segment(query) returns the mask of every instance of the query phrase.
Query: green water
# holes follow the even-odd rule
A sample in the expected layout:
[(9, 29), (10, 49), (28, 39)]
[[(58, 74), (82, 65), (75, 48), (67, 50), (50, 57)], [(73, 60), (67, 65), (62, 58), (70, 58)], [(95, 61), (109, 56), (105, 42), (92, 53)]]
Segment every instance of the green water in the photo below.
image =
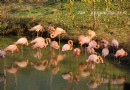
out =
[[(84, 77), (80, 77), (80, 81), (79, 82), (75, 82), (74, 79), (72, 82), (68, 82), (68, 81), (63, 79), (62, 76), (63, 73), (70, 71), (72, 71), (73, 75), (73, 76), (78, 75), (80, 76), (80, 73), (78, 69), (77, 63), (80, 64), (82, 62), (84, 63), (86, 60), (88, 56), (86, 54), (86, 58), (82, 52), (79, 57), (77, 58), (75, 58), (72, 53), (72, 51), (65, 52), (66, 56), (59, 64), (58, 62), (59, 72), (55, 75), (54, 76), (51, 72), (53, 68), (54, 67), (47, 67), (45, 71), (39, 71), (34, 68), (30, 63), (33, 62), (40, 61), (45, 59), (49, 61), (50, 54), (51, 52), (55, 52), (57, 56), (59, 53), (59, 51), (57, 50), (52, 49), (48, 46), (46, 49), (38, 50), (33, 50), (30, 44), (28, 47), (26, 46), (23, 47), (24, 53), (23, 51), (23, 55), (20, 50), (20, 45), (18, 45), (19, 49), (19, 52), (13, 55), (10, 53), (7, 54), (5, 59), (0, 58), (0, 73), (4, 74), (4, 67), (10, 66), (13, 65), (15, 60), (20, 61), (29, 59), (29, 63), (27, 67), (25, 68), (19, 68), (18, 72), (15, 74), (13, 74), (6, 72), (6, 82), (0, 82), (0, 90), (123, 90), (123, 84), (119, 85), (112, 85), (110, 82), (106, 83), (100, 83), (102, 84), (97, 87), (98, 88), (92, 89), (88, 87), (88, 83), (92, 81), (93, 80), (102, 79), (105, 77), (102, 75), (106, 75), (108, 76), (107, 79), (110, 80), (114, 78), (115, 77), (122, 76), (126, 76), (127, 78), (127, 82), (129, 82), (130, 80), (130, 69), (127, 67), (121, 64), (113, 64), (113, 62), (114, 61), (105, 59), (105, 63), (96, 65), (96, 69), (94, 70), (87, 70), (90, 72), (90, 76)], [(0, 40), (0, 48), (5, 48), (9, 45), (16, 41), (19, 38), (17, 37), (10, 38), (8, 37), (1, 37)], [(34, 57), (34, 54), (38, 52), (42, 52), (42, 56), (38, 58), (39, 57)], [(92, 75), (97, 75), (96, 78)], [(60, 54), (64, 53), (60, 51)], [(62, 48), (62, 43), (61, 46)], [(78, 63), (77, 60), (78, 58), (78, 60)]]

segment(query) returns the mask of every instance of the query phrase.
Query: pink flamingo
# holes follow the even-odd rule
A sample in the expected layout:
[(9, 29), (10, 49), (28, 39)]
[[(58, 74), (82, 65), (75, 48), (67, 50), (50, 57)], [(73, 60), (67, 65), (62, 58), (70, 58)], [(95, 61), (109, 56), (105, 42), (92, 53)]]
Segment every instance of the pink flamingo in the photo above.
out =
[(50, 44), (50, 47), (55, 49), (59, 49), (60, 47), (56, 41), (52, 41)]
[(13, 53), (16, 52), (16, 54), (19, 50), (18, 47), (14, 44), (12, 45), (10, 45), (3, 50), (7, 52), (12, 52), (12, 57), (13, 55)]
[(89, 43), (88, 47), (92, 48), (99, 49), (100, 45), (98, 44), (97, 43), (95, 40), (93, 40), (90, 42)]
[(5, 58), (6, 54), (7, 53), (3, 50), (0, 50), (0, 57)]
[(73, 42), (74, 41), (70, 40), (69, 39), (68, 44), (63, 45), (62, 50), (62, 51), (66, 51), (74, 49), (73, 48)]
[(61, 28), (57, 27), (56, 29), (51, 31), (50, 37), (53, 38), (54, 38), (59, 35), (63, 33), (66, 33), (66, 31)]
[(102, 48), (102, 56), (105, 57), (109, 54), (109, 52), (108, 48), (104, 48), (103, 50)]
[(82, 39), (82, 38), (86, 37), (83, 35), (79, 35), (78, 38), (79, 43)]
[(40, 24), (38, 25), (37, 25), (33, 27), (30, 29), (28, 30), (31, 31), (36, 31), (37, 33), (37, 38), (38, 36), (38, 32), (42, 32), (43, 30), (43, 28), (41, 24)]
[(96, 36), (96, 33), (94, 31), (90, 30), (88, 30), (88, 33), (91, 38), (91, 39)]
[(52, 74), (56, 75), (58, 73), (59, 69), (59, 67), (56, 67), (52, 69)]
[(36, 38), (29, 43), (34, 44), (38, 42), (45, 42), (45, 39), (42, 37), (38, 37)]
[(52, 26), (48, 26), (48, 30), (51, 34), (52, 31), (55, 31), (55, 28)]
[[(113, 55), (117, 58), (119, 57), (123, 57), (128, 55), (128, 53), (122, 48), (118, 50), (117, 50), (115, 55)], [(119, 59), (119, 64), (120, 62), (120, 58)]]
[(100, 62), (103, 63), (103, 58), (100, 56), (94, 55), (96, 54), (91, 54), (86, 61), (87, 62), (93, 62), (99, 64)]
[(79, 56), (81, 51), (79, 48), (75, 48), (73, 51), (74, 56)]
[(108, 47), (110, 44), (107, 40), (103, 39), (99, 42), (103, 43), (104, 47)]
[(59, 54), (60, 55), (57, 55), (56, 59), (59, 63), (60, 62), (67, 56), (64, 54)]
[(23, 45), (29, 46), (28, 45), (28, 41), (26, 37), (24, 37), (19, 39), (18, 39), (16, 43), (15, 41), (16, 46), (18, 44), (22, 45), (21, 48), (22, 54), (23, 52)]
[(79, 41), (80, 39), (79, 43), (82, 47), (83, 44), (88, 44), (91, 40), (90, 36), (86, 36), (88, 37), (80, 37)]
[(44, 42), (38, 42), (32, 46), (33, 49), (40, 48), (47, 48), (45, 47), (49, 44), (47, 43), (50, 43), (51, 39), (50, 38), (46, 38), (46, 43)]
[(113, 48), (113, 52), (114, 54), (114, 49), (117, 49), (119, 46), (119, 42), (115, 39), (113, 39), (111, 43), (111, 45)]
[(92, 48), (88, 46), (87, 49), (87, 53), (90, 54), (97, 54), (94, 49), (95, 48)]
[(28, 46), (28, 41), (26, 37), (24, 37), (19, 39), (18, 38), (17, 42), (15, 42), (16, 45), (19, 44)]
[(117, 50), (115, 55), (114, 55), (116, 58), (126, 56), (129, 54), (122, 48), (119, 50)]
[(81, 51), (79, 48), (75, 48), (73, 51), (74, 56), (77, 57), (77, 67), (78, 65), (78, 57), (76, 56), (79, 56)]

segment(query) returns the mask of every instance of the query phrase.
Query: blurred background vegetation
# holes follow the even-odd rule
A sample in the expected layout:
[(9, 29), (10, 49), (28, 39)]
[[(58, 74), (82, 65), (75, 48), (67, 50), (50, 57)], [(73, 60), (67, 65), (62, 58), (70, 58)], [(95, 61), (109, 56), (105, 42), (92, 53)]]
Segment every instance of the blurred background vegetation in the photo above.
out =
[(116, 38), (124, 47), (130, 51), (130, 44), (129, 46), (130, 40), (129, 41), (130, 37), (129, 38), (130, 32), (130, 19), (129, 21), (130, 13), (130, 1), (128, 0), (0, 0), (0, 13), (1, 11), (0, 17), (1, 15), (0, 24), (0, 35), (7, 35), (24, 36), (28, 36), (32, 37), (32, 33), (28, 31), (30, 28), (40, 23), (41, 23), (44, 28), (43, 37), (49, 37), (45, 34), (47, 33), (47, 28), (50, 24), (56, 27), (60, 27), (66, 30), (67, 34), (61, 36), (62, 39), (72, 39), (77, 40), (78, 35), (82, 34), (87, 35), (87, 30), (92, 29), (90, 30), (94, 30), (97, 34), (97, 39), (104, 38), (110, 41), (114, 38)]

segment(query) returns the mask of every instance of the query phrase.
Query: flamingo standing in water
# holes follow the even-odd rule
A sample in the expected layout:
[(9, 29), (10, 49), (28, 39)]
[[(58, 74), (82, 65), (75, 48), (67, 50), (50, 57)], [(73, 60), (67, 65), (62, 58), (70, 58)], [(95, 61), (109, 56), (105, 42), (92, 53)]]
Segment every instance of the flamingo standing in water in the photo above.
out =
[(97, 64), (101, 63), (99, 62), (103, 63), (103, 60), (101, 56), (98, 56), (94, 54), (91, 54), (86, 61), (87, 62), (93, 62)]
[(34, 44), (38, 42), (45, 42), (45, 39), (42, 37), (38, 37), (36, 38), (29, 43)]
[(29, 46), (28, 45), (28, 41), (26, 37), (24, 37), (19, 39), (18, 39), (16, 43), (15, 41), (16, 46), (18, 44), (22, 45), (21, 48), (22, 54), (23, 52), (23, 45)]
[(95, 52), (94, 48), (92, 48), (88, 46), (87, 49), (87, 53), (90, 54), (97, 54), (97, 52)]
[(50, 44), (50, 47), (55, 49), (59, 49), (60, 47), (56, 41), (52, 41)]
[[(114, 55), (116, 58), (121, 57), (127, 56), (129, 54), (122, 48), (118, 50), (117, 50), (115, 55)], [(120, 64), (120, 60), (119, 58), (119, 62)]]
[(35, 43), (32, 47), (33, 49), (40, 48), (47, 48), (45, 47), (49, 44), (47, 43), (50, 43), (51, 39), (50, 38), (46, 38), (46, 43), (44, 42), (39, 42)]
[[(54, 38), (59, 35), (59, 47), (60, 45), (60, 36), (62, 33), (66, 33), (66, 31), (61, 28), (57, 27), (54, 31), (53, 27), (52, 30), (50, 33), (51, 33), (50, 36), (52, 38)], [(59, 52), (60, 54), (60, 50), (59, 48)]]
[(63, 45), (62, 50), (63, 51), (68, 51), (73, 49), (73, 42), (74, 41), (70, 40), (69, 39), (68, 44)]
[(90, 42), (89, 43), (88, 47), (92, 48), (99, 49), (100, 45), (98, 44), (97, 43), (95, 40), (93, 40)]
[(38, 25), (37, 25), (33, 27), (30, 29), (28, 30), (31, 31), (36, 31), (37, 33), (37, 38), (38, 36), (38, 32), (42, 32), (43, 30), (43, 28), (41, 24), (40, 24)]
[(13, 55), (13, 53), (16, 52), (16, 54), (19, 50), (18, 47), (14, 44), (12, 45), (10, 45), (3, 50), (6, 52), (12, 52), (12, 57)]

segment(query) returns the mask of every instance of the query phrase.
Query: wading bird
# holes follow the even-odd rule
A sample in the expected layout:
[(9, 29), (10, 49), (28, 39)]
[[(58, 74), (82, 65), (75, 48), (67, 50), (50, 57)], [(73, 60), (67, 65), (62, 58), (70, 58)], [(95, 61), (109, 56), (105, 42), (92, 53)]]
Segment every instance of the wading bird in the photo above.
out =
[(23, 52), (23, 45), (29, 46), (28, 45), (28, 41), (26, 37), (24, 37), (19, 39), (15, 42), (16, 46), (18, 44), (22, 45), (21, 48), (22, 54)]
[(36, 31), (37, 33), (37, 38), (38, 36), (38, 32), (42, 32), (43, 30), (43, 28), (41, 24), (40, 24), (38, 25), (37, 25), (33, 27), (30, 29), (28, 30), (31, 31)]
[(60, 47), (56, 41), (52, 41), (50, 44), (50, 47), (55, 49), (59, 49)]
[(104, 57), (108, 56), (109, 52), (108, 48), (104, 48), (103, 50), (102, 48), (102, 56)]
[(29, 43), (34, 44), (38, 42), (45, 42), (45, 39), (42, 37), (38, 37), (36, 38)]
[(5, 58), (6, 54), (7, 53), (3, 50), (0, 50), (0, 57)]
[(47, 45), (49, 45), (47, 44), (51, 42), (51, 39), (50, 38), (46, 38), (46, 42), (39, 42), (35, 43), (32, 47), (33, 49), (40, 48), (46, 48)]
[(17, 52), (19, 51), (18, 47), (14, 44), (12, 45), (10, 45), (4, 49), (4, 51), (9, 52), (11, 52), (12, 53), (12, 57), (14, 52), (18, 53)]
[(91, 39), (96, 36), (96, 33), (94, 31), (90, 30), (88, 30), (88, 33)]
[(63, 45), (62, 50), (62, 51), (66, 51), (74, 49), (73, 48), (73, 42), (74, 41), (70, 40), (69, 39), (68, 44)]
[(100, 62), (103, 63), (103, 60), (101, 56), (98, 56), (94, 54), (91, 54), (86, 61), (87, 62), (93, 62), (99, 64)]

